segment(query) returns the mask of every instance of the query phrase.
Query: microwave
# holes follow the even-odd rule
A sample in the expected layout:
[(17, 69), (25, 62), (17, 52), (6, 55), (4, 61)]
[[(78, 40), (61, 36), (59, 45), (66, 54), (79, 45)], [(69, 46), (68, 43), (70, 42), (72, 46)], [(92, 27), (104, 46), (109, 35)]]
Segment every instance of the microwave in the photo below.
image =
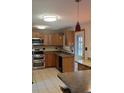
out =
[(34, 46), (43, 45), (44, 44), (44, 40), (39, 38), (32, 38), (32, 45)]

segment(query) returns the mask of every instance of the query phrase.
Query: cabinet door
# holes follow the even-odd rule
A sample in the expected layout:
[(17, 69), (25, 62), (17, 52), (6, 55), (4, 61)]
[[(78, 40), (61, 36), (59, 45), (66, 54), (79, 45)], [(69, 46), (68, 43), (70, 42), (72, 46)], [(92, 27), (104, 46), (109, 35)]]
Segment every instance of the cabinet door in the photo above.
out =
[(32, 38), (36, 38), (36, 35), (34, 31), (32, 31)]
[(45, 63), (46, 67), (55, 67), (56, 63), (55, 65), (55, 54), (53, 53), (48, 53), (46, 54), (45, 55)]
[(36, 31), (32, 31), (32, 38), (40, 38), (40, 33)]
[(68, 46), (73, 46), (74, 44), (74, 31), (65, 31), (64, 35), (65, 33), (65, 45)]
[(48, 45), (52, 45), (53, 43), (53, 38), (52, 34), (49, 34), (48, 37)]
[(44, 41), (44, 45), (49, 45), (49, 35), (48, 34), (44, 34), (44, 38), (43, 36)]
[(53, 33), (51, 37), (52, 43), (52, 45), (58, 45), (56, 46), (60, 45), (59, 46), (61, 45), (62, 47), (63, 43), (63, 35), (58, 33), (54, 33), (54, 35)]
[(52, 45), (58, 45), (58, 35), (59, 34), (56, 33), (52, 34)]
[(37, 32), (36, 35), (37, 38), (40, 38), (42, 33), (41, 32)]
[(57, 41), (57, 45), (61, 45), (62, 47), (63, 43), (63, 35), (62, 34), (58, 34)]
[(63, 57), (63, 61), (62, 65), (63, 69), (62, 68), (63, 72), (73, 72), (74, 70), (74, 57), (65, 57), (64, 59)]

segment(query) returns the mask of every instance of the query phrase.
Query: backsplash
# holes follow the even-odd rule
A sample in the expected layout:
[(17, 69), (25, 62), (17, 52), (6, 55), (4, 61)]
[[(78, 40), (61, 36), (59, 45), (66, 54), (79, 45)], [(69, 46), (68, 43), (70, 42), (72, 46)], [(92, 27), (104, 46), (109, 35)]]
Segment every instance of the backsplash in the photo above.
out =
[(69, 53), (74, 54), (74, 47), (72, 46), (66, 46), (65, 43), (65, 36), (63, 36), (63, 51), (65, 51)]
[(40, 47), (44, 49), (44, 51), (60, 51), (61, 47), (53, 46), (42, 46)]
[(69, 46), (65, 46), (64, 45), (63, 50), (69, 53), (74, 54), (74, 48)]

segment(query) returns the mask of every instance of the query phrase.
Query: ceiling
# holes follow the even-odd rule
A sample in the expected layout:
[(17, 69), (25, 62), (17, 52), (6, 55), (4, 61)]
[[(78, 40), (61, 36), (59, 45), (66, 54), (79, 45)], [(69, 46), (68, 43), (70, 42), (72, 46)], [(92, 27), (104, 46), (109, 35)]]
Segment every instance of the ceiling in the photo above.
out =
[[(72, 27), (74, 27), (77, 21), (77, 2), (76, 4), (75, 0), (32, 0), (32, 26), (37, 25), (45, 25), (50, 27), (46, 30), (58, 30), (67, 28)], [(80, 6), (79, 16), (80, 24), (84, 24), (90, 21), (91, 19), (91, 0), (83, 0), (81, 1), (79, 6)], [(45, 22), (41, 19), (39, 18), (43, 15), (47, 15), (45, 14), (52, 15), (56, 15), (60, 17), (60, 19), (58, 21), (54, 22), (49, 22), (51, 23)], [(35, 29), (34, 27), (33, 29)]]

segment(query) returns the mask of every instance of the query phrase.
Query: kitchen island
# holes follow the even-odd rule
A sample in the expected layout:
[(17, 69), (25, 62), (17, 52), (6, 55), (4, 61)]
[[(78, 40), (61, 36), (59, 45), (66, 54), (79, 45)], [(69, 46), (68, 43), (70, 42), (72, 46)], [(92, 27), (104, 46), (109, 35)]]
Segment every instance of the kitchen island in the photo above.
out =
[(69, 53), (56, 52), (56, 67), (59, 71), (63, 73), (66, 72), (73, 72), (74, 70), (74, 55)]
[(80, 71), (81, 70), (90, 70), (91, 68), (91, 60), (87, 59), (88, 60), (82, 59), (84, 60), (75, 60), (75, 62), (76, 62), (78, 66), (78, 70)]
[(62, 93), (91, 93), (91, 70), (84, 70), (84, 71), (70, 72), (66, 73), (62, 73), (58, 74), (58, 77), (67, 85), (67, 89), (68, 89), (70, 90)]

